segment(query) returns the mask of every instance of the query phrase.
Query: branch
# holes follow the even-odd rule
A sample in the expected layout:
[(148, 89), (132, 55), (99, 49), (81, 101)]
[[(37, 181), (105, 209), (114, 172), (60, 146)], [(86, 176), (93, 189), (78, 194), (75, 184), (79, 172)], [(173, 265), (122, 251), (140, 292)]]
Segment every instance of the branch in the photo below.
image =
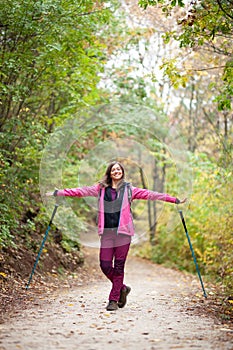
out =
[(223, 65), (221, 66), (211, 67), (207, 68), (193, 69), (191, 70), (194, 71), (206, 71), (216, 69), (224, 68), (227, 66)]
[(89, 12), (85, 12), (77, 15), (78, 17), (81, 16), (91, 15), (92, 14), (101, 12), (105, 10), (108, 10), (110, 8), (106, 8), (104, 9), (91, 11)]
[(223, 7), (221, 3), (221, 0), (217, 0), (217, 2), (220, 8), (226, 16), (232, 19), (233, 19), (233, 15), (232, 17)]

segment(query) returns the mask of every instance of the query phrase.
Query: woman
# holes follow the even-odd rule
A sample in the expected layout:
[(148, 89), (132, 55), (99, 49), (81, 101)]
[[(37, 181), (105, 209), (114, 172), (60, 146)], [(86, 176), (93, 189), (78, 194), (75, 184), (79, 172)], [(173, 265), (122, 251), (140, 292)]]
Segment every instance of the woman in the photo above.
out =
[(107, 168), (104, 177), (98, 184), (91, 186), (70, 189), (58, 190), (46, 193), (46, 195), (80, 197), (92, 196), (99, 198), (98, 232), (100, 236), (100, 252), (99, 257), (101, 270), (112, 283), (112, 288), (109, 295), (109, 300), (106, 310), (111, 311), (116, 310), (125, 306), (127, 300), (127, 296), (130, 292), (131, 288), (123, 283), (124, 279), (124, 268), (131, 241), (131, 238), (134, 234), (133, 218), (131, 212), (131, 201), (135, 199), (152, 200), (160, 200), (172, 203), (179, 204), (184, 203), (186, 199), (180, 200), (167, 194), (159, 193), (145, 189), (134, 187), (129, 184), (125, 181), (125, 170), (121, 163), (114, 161)]

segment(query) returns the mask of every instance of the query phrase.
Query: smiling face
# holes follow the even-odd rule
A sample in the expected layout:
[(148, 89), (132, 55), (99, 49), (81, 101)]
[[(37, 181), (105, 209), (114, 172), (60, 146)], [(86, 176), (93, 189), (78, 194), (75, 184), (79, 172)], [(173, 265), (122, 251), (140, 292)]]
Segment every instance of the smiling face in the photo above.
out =
[(121, 180), (123, 176), (123, 171), (121, 167), (117, 162), (116, 164), (112, 166), (110, 174), (111, 179), (115, 182)]

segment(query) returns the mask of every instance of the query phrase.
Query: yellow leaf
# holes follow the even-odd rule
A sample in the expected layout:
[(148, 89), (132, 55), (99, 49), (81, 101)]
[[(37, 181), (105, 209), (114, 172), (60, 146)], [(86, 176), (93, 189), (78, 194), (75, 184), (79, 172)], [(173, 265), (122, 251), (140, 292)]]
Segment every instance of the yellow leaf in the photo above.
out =
[(7, 277), (7, 274), (2, 272), (0, 272), (0, 275), (4, 276), (2, 277)]
[(233, 300), (228, 300), (229, 303), (233, 304)]

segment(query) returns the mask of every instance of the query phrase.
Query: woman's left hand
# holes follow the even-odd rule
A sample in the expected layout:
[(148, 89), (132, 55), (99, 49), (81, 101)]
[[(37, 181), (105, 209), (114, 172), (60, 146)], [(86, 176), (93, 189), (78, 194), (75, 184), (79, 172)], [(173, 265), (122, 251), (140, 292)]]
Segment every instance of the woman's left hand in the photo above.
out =
[(186, 202), (187, 200), (187, 198), (185, 198), (179, 201), (181, 202), (178, 204), (182, 204)]

